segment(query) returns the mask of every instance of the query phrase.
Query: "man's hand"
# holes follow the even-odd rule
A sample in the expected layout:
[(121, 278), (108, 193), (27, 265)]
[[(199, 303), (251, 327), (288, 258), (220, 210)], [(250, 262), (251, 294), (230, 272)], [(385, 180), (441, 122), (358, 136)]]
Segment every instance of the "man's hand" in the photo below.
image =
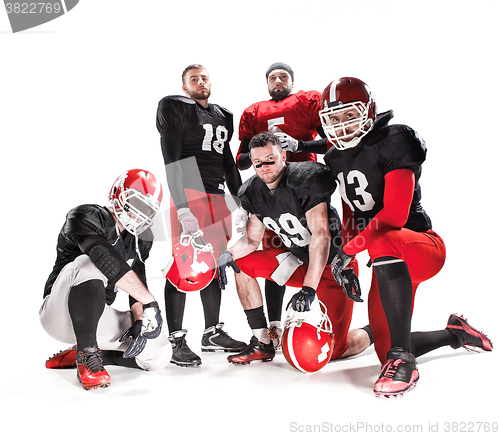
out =
[(143, 305), (142, 326), (142, 334), (145, 338), (150, 339), (157, 338), (160, 334), (162, 327), (163, 322), (160, 310), (157, 302), (153, 300), (153, 302)]
[(296, 152), (298, 148), (298, 140), (297, 140), (290, 136), (282, 132), (277, 132), (273, 134), (279, 139), (282, 149), (288, 151), (292, 152)]
[(235, 262), (232, 253), (227, 250), (221, 253), (218, 259), (217, 266), (217, 275), (219, 286), (223, 291), (228, 282), (226, 273), (225, 268), (230, 267), (237, 273), (241, 272), (239, 268)]
[(307, 286), (303, 286), (301, 290), (297, 293), (293, 295), (286, 307), (286, 310), (289, 310), (290, 304), (295, 311), (300, 312), (309, 311), (311, 305), (314, 300), (316, 292), (313, 288)]
[(337, 253), (333, 259), (331, 263), (331, 271), (334, 278), (339, 286), (342, 286), (343, 281), (343, 277), (341, 274), (353, 257), (353, 256), (348, 255), (343, 251), (342, 247), (338, 249)]
[(347, 268), (341, 272), (342, 280), (342, 288), (347, 298), (355, 302), (363, 302), (364, 300), (360, 298), (361, 294), (360, 283), (359, 285), (359, 280), (355, 272), (352, 268)]
[(185, 234), (189, 234), (196, 233), (199, 229), (199, 224), (197, 219), (191, 212), (188, 208), (178, 209), (178, 218), (180, 223), (182, 227), (182, 232)]
[(147, 339), (141, 334), (142, 326), (142, 320), (138, 320), (120, 337), (119, 342), (125, 342), (129, 338), (133, 338), (129, 346), (122, 357), (129, 358), (134, 357), (141, 353), (146, 345)]

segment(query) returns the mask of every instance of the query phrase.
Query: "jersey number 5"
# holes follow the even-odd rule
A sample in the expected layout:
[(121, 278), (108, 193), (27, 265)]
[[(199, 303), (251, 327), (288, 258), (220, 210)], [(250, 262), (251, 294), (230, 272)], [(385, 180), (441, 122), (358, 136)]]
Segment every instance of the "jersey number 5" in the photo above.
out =
[(217, 126), (215, 134), (216, 137), (214, 141), (214, 134), (213, 130), (214, 128), (212, 124), (207, 123), (203, 125), (205, 132), (204, 138), (202, 144), (202, 150), (210, 152), (213, 146), (215, 151), (221, 154), (223, 153), (224, 145), (228, 138), (228, 132), (226, 128), (221, 125)]

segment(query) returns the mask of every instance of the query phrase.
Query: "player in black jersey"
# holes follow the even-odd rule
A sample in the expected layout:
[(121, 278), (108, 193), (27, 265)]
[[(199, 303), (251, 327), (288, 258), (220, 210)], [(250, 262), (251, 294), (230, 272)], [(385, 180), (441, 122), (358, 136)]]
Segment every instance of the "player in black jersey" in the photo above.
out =
[[(393, 111), (376, 115), (376, 106), (369, 87), (358, 78), (344, 77), (328, 85), (322, 96), (321, 121), (329, 142), (333, 145), (324, 158), (339, 186), (343, 202), (343, 229), (344, 243), (332, 262), (332, 273), (338, 283), (343, 283), (342, 271), (357, 253), (367, 249), (373, 266), (372, 282), (368, 299), (369, 322), (373, 333), (375, 348), (383, 367), (379, 378), (373, 387), (376, 396), (390, 396), (401, 395), (416, 385), (419, 378), (415, 357), (442, 346), (474, 346), (490, 351), (493, 346), (485, 335), (471, 327), (463, 317), (450, 315), (446, 329), (440, 331), (410, 333), (414, 297), (418, 285), (438, 273), (445, 261), (445, 247), (441, 238), (432, 230), (431, 221), (420, 204), (421, 192), (419, 182), (422, 164), (426, 157), (426, 144), (413, 129), (404, 125), (388, 125)], [(359, 289), (347, 289), (347, 295), (354, 301), (361, 301)]]
[[(292, 298), (289, 304), (297, 311), (307, 311), (317, 295), (327, 308), (335, 337), (335, 347), (332, 359), (341, 358), (347, 347), (347, 334), (351, 319), (353, 302), (346, 298), (340, 286), (335, 283), (328, 266), (341, 243), (340, 238), (340, 220), (335, 209), (329, 206), (331, 194), (335, 191), (335, 184), (326, 166), (316, 162), (298, 162), (286, 163), (286, 151), (282, 150), (280, 140), (269, 132), (262, 132), (252, 138), (249, 145), (251, 158), (256, 174), (241, 186), (239, 195), (243, 208), (251, 214), (248, 221), (246, 234), (230, 250), (223, 253), (219, 259), (220, 276), (224, 281), (226, 265), (230, 265), (242, 271), (235, 275), (238, 294), (248, 320), (253, 336), (247, 348), (240, 353), (227, 357), (231, 363), (245, 364), (255, 360), (268, 361), (274, 359), (275, 351), (271, 341), (263, 308), (263, 299), (256, 277), (271, 279), (278, 283), (301, 288)], [(285, 245), (256, 251), (267, 228), (275, 232), (282, 240)], [(356, 275), (346, 270), (345, 275), (357, 280)]]
[[(43, 328), (55, 339), (77, 345), (55, 355), (46, 362), (46, 368), (77, 367), (77, 377), (85, 389), (110, 386), (110, 377), (103, 365), (110, 364), (151, 370), (165, 367), (170, 360), (171, 349), (165, 336), (161, 334), (162, 319), (157, 302), (147, 288), (144, 262), (148, 257), (154, 239), (150, 228), (154, 215), (158, 212), (162, 196), (162, 188), (153, 175), (147, 171), (134, 169), (123, 173), (116, 181), (109, 194), (109, 203), (107, 207), (91, 204), (78, 206), (69, 212), (58, 237), (56, 263), (45, 285), (43, 305), (40, 310), (40, 318)], [(112, 307), (118, 288), (129, 294), (130, 311), (118, 311)]]
[[(182, 86), (185, 96), (167, 96), (159, 102), (157, 114), (157, 127), (161, 135), (161, 147), (166, 168), (167, 181), (171, 196), (171, 212), (172, 248), (178, 243), (181, 234), (195, 234), (201, 229), (204, 240), (212, 245), (216, 257), (224, 251), (231, 236), (231, 216), (224, 197), (225, 182), (231, 194), (236, 195), (242, 181), (229, 146), (233, 133), (233, 114), (224, 108), (208, 102), (211, 91), (211, 83), (206, 69), (199, 64), (187, 66), (182, 75)], [(201, 358), (190, 350), (185, 339), (187, 331), (182, 326), (185, 307), (186, 294), (178, 290), (169, 276), (171, 269), (167, 274), (165, 289), (166, 316), (173, 352), (172, 362), (180, 366), (196, 366), (201, 364)], [(222, 329), (223, 325), (219, 320), (221, 293), (217, 280), (212, 280), (205, 288), (199, 289), (205, 317), (205, 330), (202, 337), (202, 351), (237, 351), (246, 346), (244, 342), (234, 340)]]

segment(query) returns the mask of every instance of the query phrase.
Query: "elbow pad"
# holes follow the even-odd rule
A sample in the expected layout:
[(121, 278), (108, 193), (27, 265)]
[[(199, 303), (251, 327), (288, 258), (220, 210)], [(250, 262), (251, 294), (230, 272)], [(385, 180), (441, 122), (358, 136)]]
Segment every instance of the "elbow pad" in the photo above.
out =
[(110, 282), (115, 282), (132, 269), (114, 247), (107, 241), (103, 238), (97, 237), (87, 237), (85, 240), (80, 242), (80, 246), (83, 252), (88, 255), (97, 268), (103, 273)]

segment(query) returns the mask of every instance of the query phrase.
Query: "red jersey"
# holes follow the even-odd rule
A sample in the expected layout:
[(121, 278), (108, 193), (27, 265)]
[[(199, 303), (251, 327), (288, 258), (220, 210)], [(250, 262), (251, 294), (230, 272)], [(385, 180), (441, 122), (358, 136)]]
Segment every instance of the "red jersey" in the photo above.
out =
[[(317, 134), (317, 129), (321, 124), (318, 112), (321, 108), (321, 94), (317, 91), (299, 91), (279, 101), (269, 100), (252, 104), (242, 114), (239, 126), (239, 140), (242, 142), (238, 151), (236, 162), (238, 163), (240, 155), (249, 151), (247, 145), (243, 146), (243, 139), (250, 139), (260, 132), (267, 131), (273, 126), (277, 126), (285, 133), (297, 140), (308, 141), (314, 140)], [(316, 153), (297, 152), (298, 153), (288, 153), (288, 161), (317, 161)]]

